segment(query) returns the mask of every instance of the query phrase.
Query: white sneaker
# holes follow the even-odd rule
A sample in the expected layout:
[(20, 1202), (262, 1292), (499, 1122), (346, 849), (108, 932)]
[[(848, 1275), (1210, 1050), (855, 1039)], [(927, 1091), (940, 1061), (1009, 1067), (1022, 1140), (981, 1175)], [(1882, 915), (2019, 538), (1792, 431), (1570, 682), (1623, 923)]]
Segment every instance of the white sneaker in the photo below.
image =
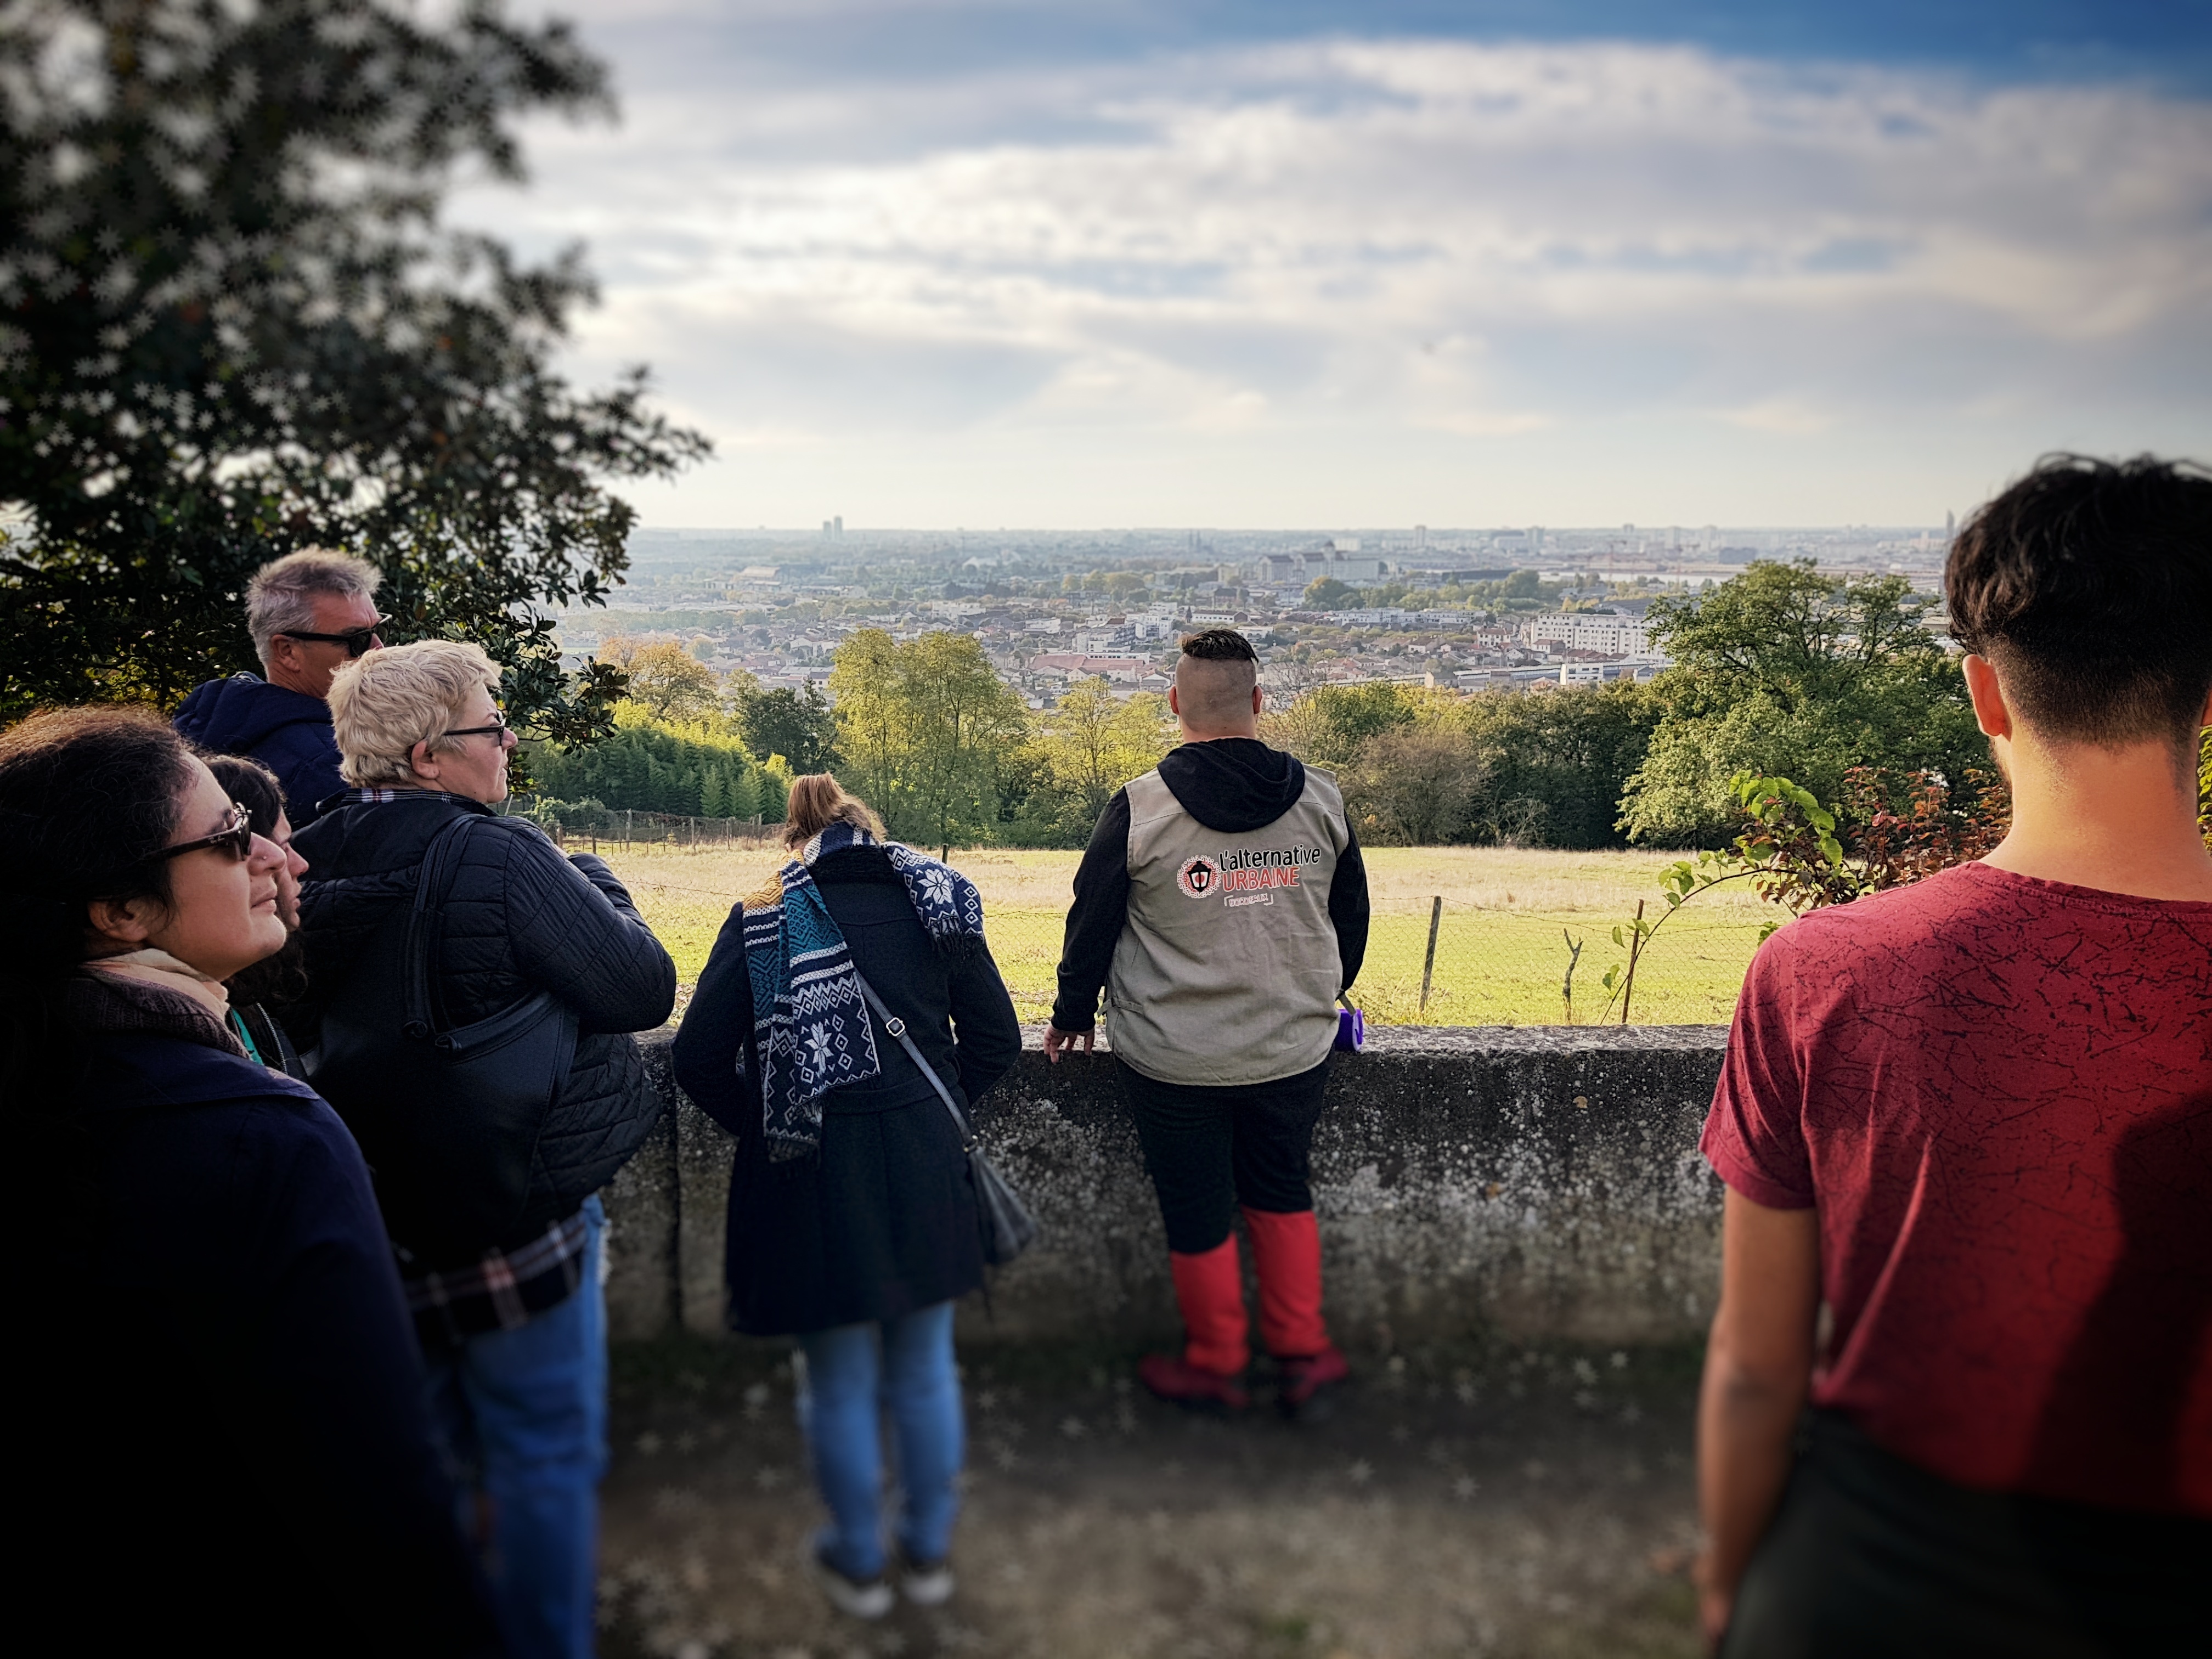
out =
[(901, 1590), (909, 1602), (922, 1608), (943, 1606), (954, 1595), (957, 1583), (947, 1559), (923, 1567), (902, 1556)]
[(819, 1553), (810, 1547), (808, 1556), (815, 1577), (836, 1610), (857, 1620), (875, 1621), (886, 1616), (896, 1604), (896, 1595), (889, 1582), (882, 1577), (865, 1583), (849, 1577), (822, 1558)]

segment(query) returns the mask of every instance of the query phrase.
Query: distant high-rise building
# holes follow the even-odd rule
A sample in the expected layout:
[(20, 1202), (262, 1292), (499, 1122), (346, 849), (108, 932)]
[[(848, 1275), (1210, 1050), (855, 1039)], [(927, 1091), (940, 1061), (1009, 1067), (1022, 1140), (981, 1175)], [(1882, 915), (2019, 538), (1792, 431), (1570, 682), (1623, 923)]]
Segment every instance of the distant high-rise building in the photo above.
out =
[(1414, 528), (1414, 543), (1417, 550), (1425, 550), (1426, 546), (1427, 531), (1425, 525), (1417, 525)]
[(833, 534), (841, 538), (844, 532), (844, 526), (842, 515), (836, 515), (832, 521), (834, 527)]

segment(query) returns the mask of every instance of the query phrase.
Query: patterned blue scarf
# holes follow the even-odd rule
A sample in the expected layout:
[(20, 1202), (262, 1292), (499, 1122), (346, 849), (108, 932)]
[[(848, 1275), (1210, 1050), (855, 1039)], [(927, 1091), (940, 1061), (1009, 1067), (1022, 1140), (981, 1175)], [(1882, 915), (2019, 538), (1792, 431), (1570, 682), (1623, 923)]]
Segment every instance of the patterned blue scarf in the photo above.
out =
[[(865, 829), (836, 822), (806, 843), (769, 885), (744, 901), (743, 938), (750, 978), (766, 1137), (772, 1162), (809, 1155), (818, 1146), (823, 1094), (873, 1079), (881, 1073), (873, 1033), (848, 948), (810, 872), (821, 856), (853, 846), (877, 844)], [(963, 958), (979, 946), (983, 936), (981, 896), (971, 881), (944, 864), (893, 842), (884, 847), (919, 920), (941, 952)]]

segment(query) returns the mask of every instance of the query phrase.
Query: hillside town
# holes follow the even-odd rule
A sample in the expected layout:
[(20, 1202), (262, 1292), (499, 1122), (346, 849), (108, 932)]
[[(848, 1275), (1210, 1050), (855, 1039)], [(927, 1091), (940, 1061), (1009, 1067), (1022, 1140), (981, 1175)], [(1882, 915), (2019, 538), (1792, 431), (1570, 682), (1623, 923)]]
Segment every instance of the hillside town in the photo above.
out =
[(1651, 641), (1647, 615), (1653, 600), (1724, 581), (1757, 559), (1814, 560), (1827, 574), (1901, 574), (1919, 591), (1934, 591), (1951, 530), (1540, 529), (1300, 535), (1286, 532), (850, 532), (834, 517), (815, 532), (641, 529), (631, 538), (629, 578), (606, 608), (572, 608), (558, 616), (564, 651), (580, 663), (614, 637), (677, 641), (719, 673), (744, 673), (768, 689), (826, 684), (837, 646), (856, 629), (883, 628), (901, 640), (936, 629), (972, 633), (1002, 678), (1034, 709), (1049, 709), (1073, 681), (1103, 677), (1119, 697), (1165, 691), (1179, 635), (1210, 625), (1236, 626), (1260, 647), (1270, 689), (1290, 696), (1317, 685), (1394, 683), (1448, 690), (1540, 691), (1618, 679), (1650, 680), (1668, 660)]

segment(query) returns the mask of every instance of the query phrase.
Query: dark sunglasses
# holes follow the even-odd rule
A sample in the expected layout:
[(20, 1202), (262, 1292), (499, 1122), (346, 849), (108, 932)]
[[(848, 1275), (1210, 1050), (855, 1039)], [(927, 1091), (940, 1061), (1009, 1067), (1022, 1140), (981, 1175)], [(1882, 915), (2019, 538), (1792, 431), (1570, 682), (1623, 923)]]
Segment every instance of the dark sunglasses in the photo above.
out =
[(380, 615), (374, 624), (337, 633), (322, 633), (281, 629), (279, 636), (301, 641), (337, 643), (344, 646), (349, 658), (360, 658), (380, 643), (376, 636), (382, 627), (392, 620), (389, 615)]
[(150, 862), (159, 862), (202, 849), (220, 848), (228, 851), (234, 862), (243, 862), (250, 856), (253, 836), (248, 808), (234, 801), (228, 826), (215, 834), (166, 848), (151, 856)]
[(495, 734), (503, 735), (510, 730), (502, 713), (496, 715), (494, 723), (476, 727), (452, 729), (442, 732), (442, 736), (489, 735)]

